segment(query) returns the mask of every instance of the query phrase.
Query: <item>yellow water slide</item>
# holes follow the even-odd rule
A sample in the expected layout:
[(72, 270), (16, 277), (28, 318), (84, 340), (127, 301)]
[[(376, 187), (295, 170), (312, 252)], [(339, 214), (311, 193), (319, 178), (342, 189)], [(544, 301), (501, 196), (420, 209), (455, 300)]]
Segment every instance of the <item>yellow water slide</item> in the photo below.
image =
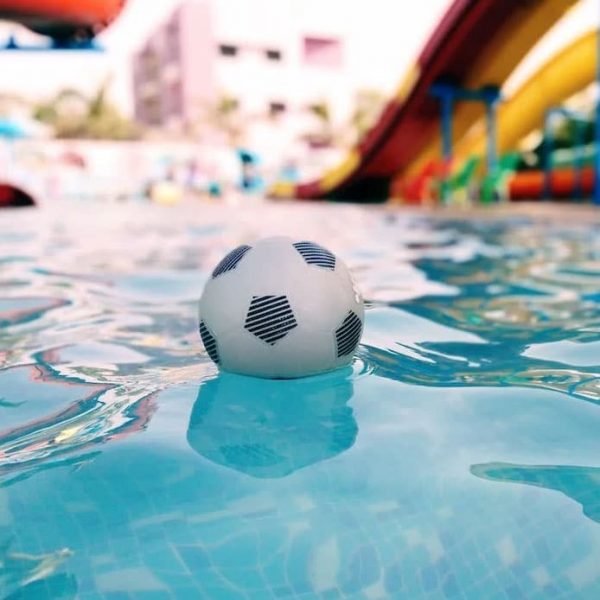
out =
[[(534, 130), (542, 127), (545, 111), (560, 104), (595, 81), (597, 70), (597, 31), (593, 30), (585, 34), (561, 50), (546, 63), (519, 89), (506, 101), (500, 104), (498, 111), (498, 149), (500, 153), (515, 149), (521, 139)], [(454, 156), (460, 161), (473, 154), (486, 154), (486, 124), (483, 116), (460, 138), (454, 144)], [(418, 169), (423, 160), (423, 155), (411, 169)], [(434, 151), (439, 157), (440, 148), (429, 148), (427, 154)]]
[[(560, 51), (534, 74), (510, 99), (499, 106), (498, 117), (498, 149), (500, 153), (516, 148), (519, 141), (532, 131), (543, 126), (544, 114), (546, 110), (561, 104), (569, 98), (589, 85), (595, 80), (597, 71), (597, 31), (590, 31)], [(455, 156), (464, 157), (474, 153), (484, 153), (486, 140), (485, 131), (485, 122), (481, 119), (455, 146)]]

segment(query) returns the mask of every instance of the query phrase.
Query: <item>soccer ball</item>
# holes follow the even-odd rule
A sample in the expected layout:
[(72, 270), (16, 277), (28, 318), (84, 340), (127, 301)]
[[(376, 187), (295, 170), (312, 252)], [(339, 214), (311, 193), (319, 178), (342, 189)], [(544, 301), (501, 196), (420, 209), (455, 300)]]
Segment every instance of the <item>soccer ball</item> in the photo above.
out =
[(319, 245), (308, 241), (295, 241), (286, 237), (271, 237), (250, 245), (242, 245), (230, 252), (217, 266), (205, 286), (200, 302), (200, 334), (208, 356), (221, 368), (231, 372), (269, 378), (295, 378), (328, 371), (349, 364), (362, 334), (364, 315), (364, 305), (347, 268), (338, 257)]

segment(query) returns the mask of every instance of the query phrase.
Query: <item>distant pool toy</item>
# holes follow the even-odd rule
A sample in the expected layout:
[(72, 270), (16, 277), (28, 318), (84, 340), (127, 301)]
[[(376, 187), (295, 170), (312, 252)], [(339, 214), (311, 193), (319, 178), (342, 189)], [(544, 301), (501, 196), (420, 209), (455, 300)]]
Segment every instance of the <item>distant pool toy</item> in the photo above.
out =
[(200, 334), (208, 356), (221, 368), (227, 371), (266, 378), (296, 378), (328, 371), (349, 364), (362, 336), (364, 317), (364, 303), (345, 264), (330, 251), (313, 242), (282, 237), (272, 237), (235, 248), (217, 265), (205, 286), (200, 302)]
[(5, 208), (27, 207), (36, 205), (36, 201), (32, 195), (23, 189), (17, 186), (7, 182), (0, 182), (0, 209)]
[(150, 193), (150, 198), (154, 203), (167, 206), (178, 204), (182, 198), (182, 191), (180, 186), (173, 182), (169, 181), (161, 181), (152, 185)]

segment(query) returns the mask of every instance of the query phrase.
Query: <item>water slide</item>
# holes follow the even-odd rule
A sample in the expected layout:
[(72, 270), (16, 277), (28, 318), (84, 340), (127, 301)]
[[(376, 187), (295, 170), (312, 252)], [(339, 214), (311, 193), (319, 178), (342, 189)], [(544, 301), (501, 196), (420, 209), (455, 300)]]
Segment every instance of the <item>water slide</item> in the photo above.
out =
[[(428, 91), (434, 81), (442, 80), (473, 88), (491, 84), (501, 86), (531, 48), (564, 14), (577, 0), (455, 0), (431, 37), (414, 65), (410, 69), (377, 123), (339, 166), (315, 181), (298, 185), (286, 183), (276, 184), (272, 190), (274, 196), (308, 199), (322, 198), (368, 200), (388, 198), (391, 177), (421, 163), (430, 155), (439, 156), (439, 105)], [(473, 123), (479, 119), (482, 108), (473, 103), (461, 103), (456, 106), (453, 123), (454, 139), (461, 139)]]
[[(595, 175), (593, 166), (584, 166), (579, 173), (573, 167), (552, 169), (550, 177), (549, 195), (553, 198), (573, 198), (578, 191), (585, 195), (591, 195), (594, 189)], [(512, 200), (524, 200), (539, 199), (543, 197), (545, 184), (544, 177), (544, 172), (539, 170), (518, 172), (508, 183), (508, 197)]]
[[(500, 153), (515, 149), (522, 138), (534, 130), (543, 127), (544, 115), (547, 110), (561, 104), (571, 96), (585, 88), (595, 80), (597, 69), (597, 30), (592, 30), (561, 50), (537, 71), (510, 99), (499, 106), (498, 113), (498, 149)], [(459, 161), (472, 154), (484, 154), (486, 141), (484, 120), (480, 119), (454, 147), (456, 157)]]
[[(552, 167), (549, 184), (548, 193), (553, 198), (573, 198), (579, 195), (590, 196), (594, 192), (595, 178), (595, 164), (597, 148), (595, 142), (578, 148), (565, 148), (557, 150), (552, 153)], [(537, 169), (516, 172), (508, 182), (508, 197), (513, 200), (523, 200), (540, 199), (545, 195), (545, 175), (544, 171)]]
[[(591, 31), (564, 49), (539, 70), (537, 74), (515, 94), (513, 98), (501, 109), (499, 145), (501, 150), (515, 146), (519, 139), (531, 131), (543, 125), (544, 112), (553, 106), (559, 105), (569, 97), (587, 86), (595, 80), (597, 69), (597, 31)], [(592, 193), (594, 188), (594, 174), (593, 161), (597, 148), (592, 144), (576, 152), (572, 150), (560, 150), (553, 153), (553, 170), (550, 177), (548, 193), (554, 198), (571, 198), (577, 193), (588, 195)], [(509, 181), (508, 196), (513, 200), (542, 198), (545, 190), (544, 173), (539, 170), (519, 172)], [(584, 166), (579, 173), (572, 165), (578, 152)], [(482, 142), (478, 139), (468, 151), (475, 151)], [(570, 162), (570, 166), (564, 165)]]
[[(546, 111), (561, 104), (573, 95), (595, 81), (597, 70), (597, 55), (598, 31), (591, 30), (561, 50), (546, 63), (507, 101), (501, 104), (498, 111), (498, 149), (500, 153), (515, 149), (521, 139), (534, 130), (542, 128)], [(552, 197), (572, 198), (577, 191), (587, 195), (593, 191), (594, 179), (592, 166), (596, 151), (595, 144), (580, 149), (579, 155), (584, 167), (579, 174), (573, 167), (577, 153), (572, 148), (553, 152), (553, 170), (548, 191)], [(540, 170), (531, 170), (518, 173), (509, 181), (508, 197), (515, 200), (540, 198), (544, 192), (544, 173)], [(458, 164), (475, 154), (484, 156), (486, 148), (486, 124), (482, 117), (471, 127), (465, 136), (454, 144), (454, 151)], [(422, 158), (411, 166), (411, 170), (418, 171), (433, 152), (438, 156), (440, 151), (436, 149), (423, 153)]]

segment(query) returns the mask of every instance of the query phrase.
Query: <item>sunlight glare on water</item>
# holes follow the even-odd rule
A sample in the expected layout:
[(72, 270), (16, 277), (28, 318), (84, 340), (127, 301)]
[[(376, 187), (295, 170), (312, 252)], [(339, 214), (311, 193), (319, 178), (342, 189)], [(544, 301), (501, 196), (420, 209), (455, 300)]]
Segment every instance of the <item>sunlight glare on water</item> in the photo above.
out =
[[(282, 206), (224, 208), (206, 203), (174, 209), (137, 205), (108, 210), (100, 205), (62, 205), (45, 210), (0, 213), (0, 598), (108, 600), (322, 598), (598, 599), (600, 588), (600, 226), (543, 222), (524, 217), (445, 219), (351, 206)], [(273, 233), (313, 240), (331, 249), (348, 263), (367, 302), (365, 334), (351, 368), (300, 380), (270, 381), (218, 373), (199, 343), (197, 305), (205, 281), (221, 257), (233, 247)]]

